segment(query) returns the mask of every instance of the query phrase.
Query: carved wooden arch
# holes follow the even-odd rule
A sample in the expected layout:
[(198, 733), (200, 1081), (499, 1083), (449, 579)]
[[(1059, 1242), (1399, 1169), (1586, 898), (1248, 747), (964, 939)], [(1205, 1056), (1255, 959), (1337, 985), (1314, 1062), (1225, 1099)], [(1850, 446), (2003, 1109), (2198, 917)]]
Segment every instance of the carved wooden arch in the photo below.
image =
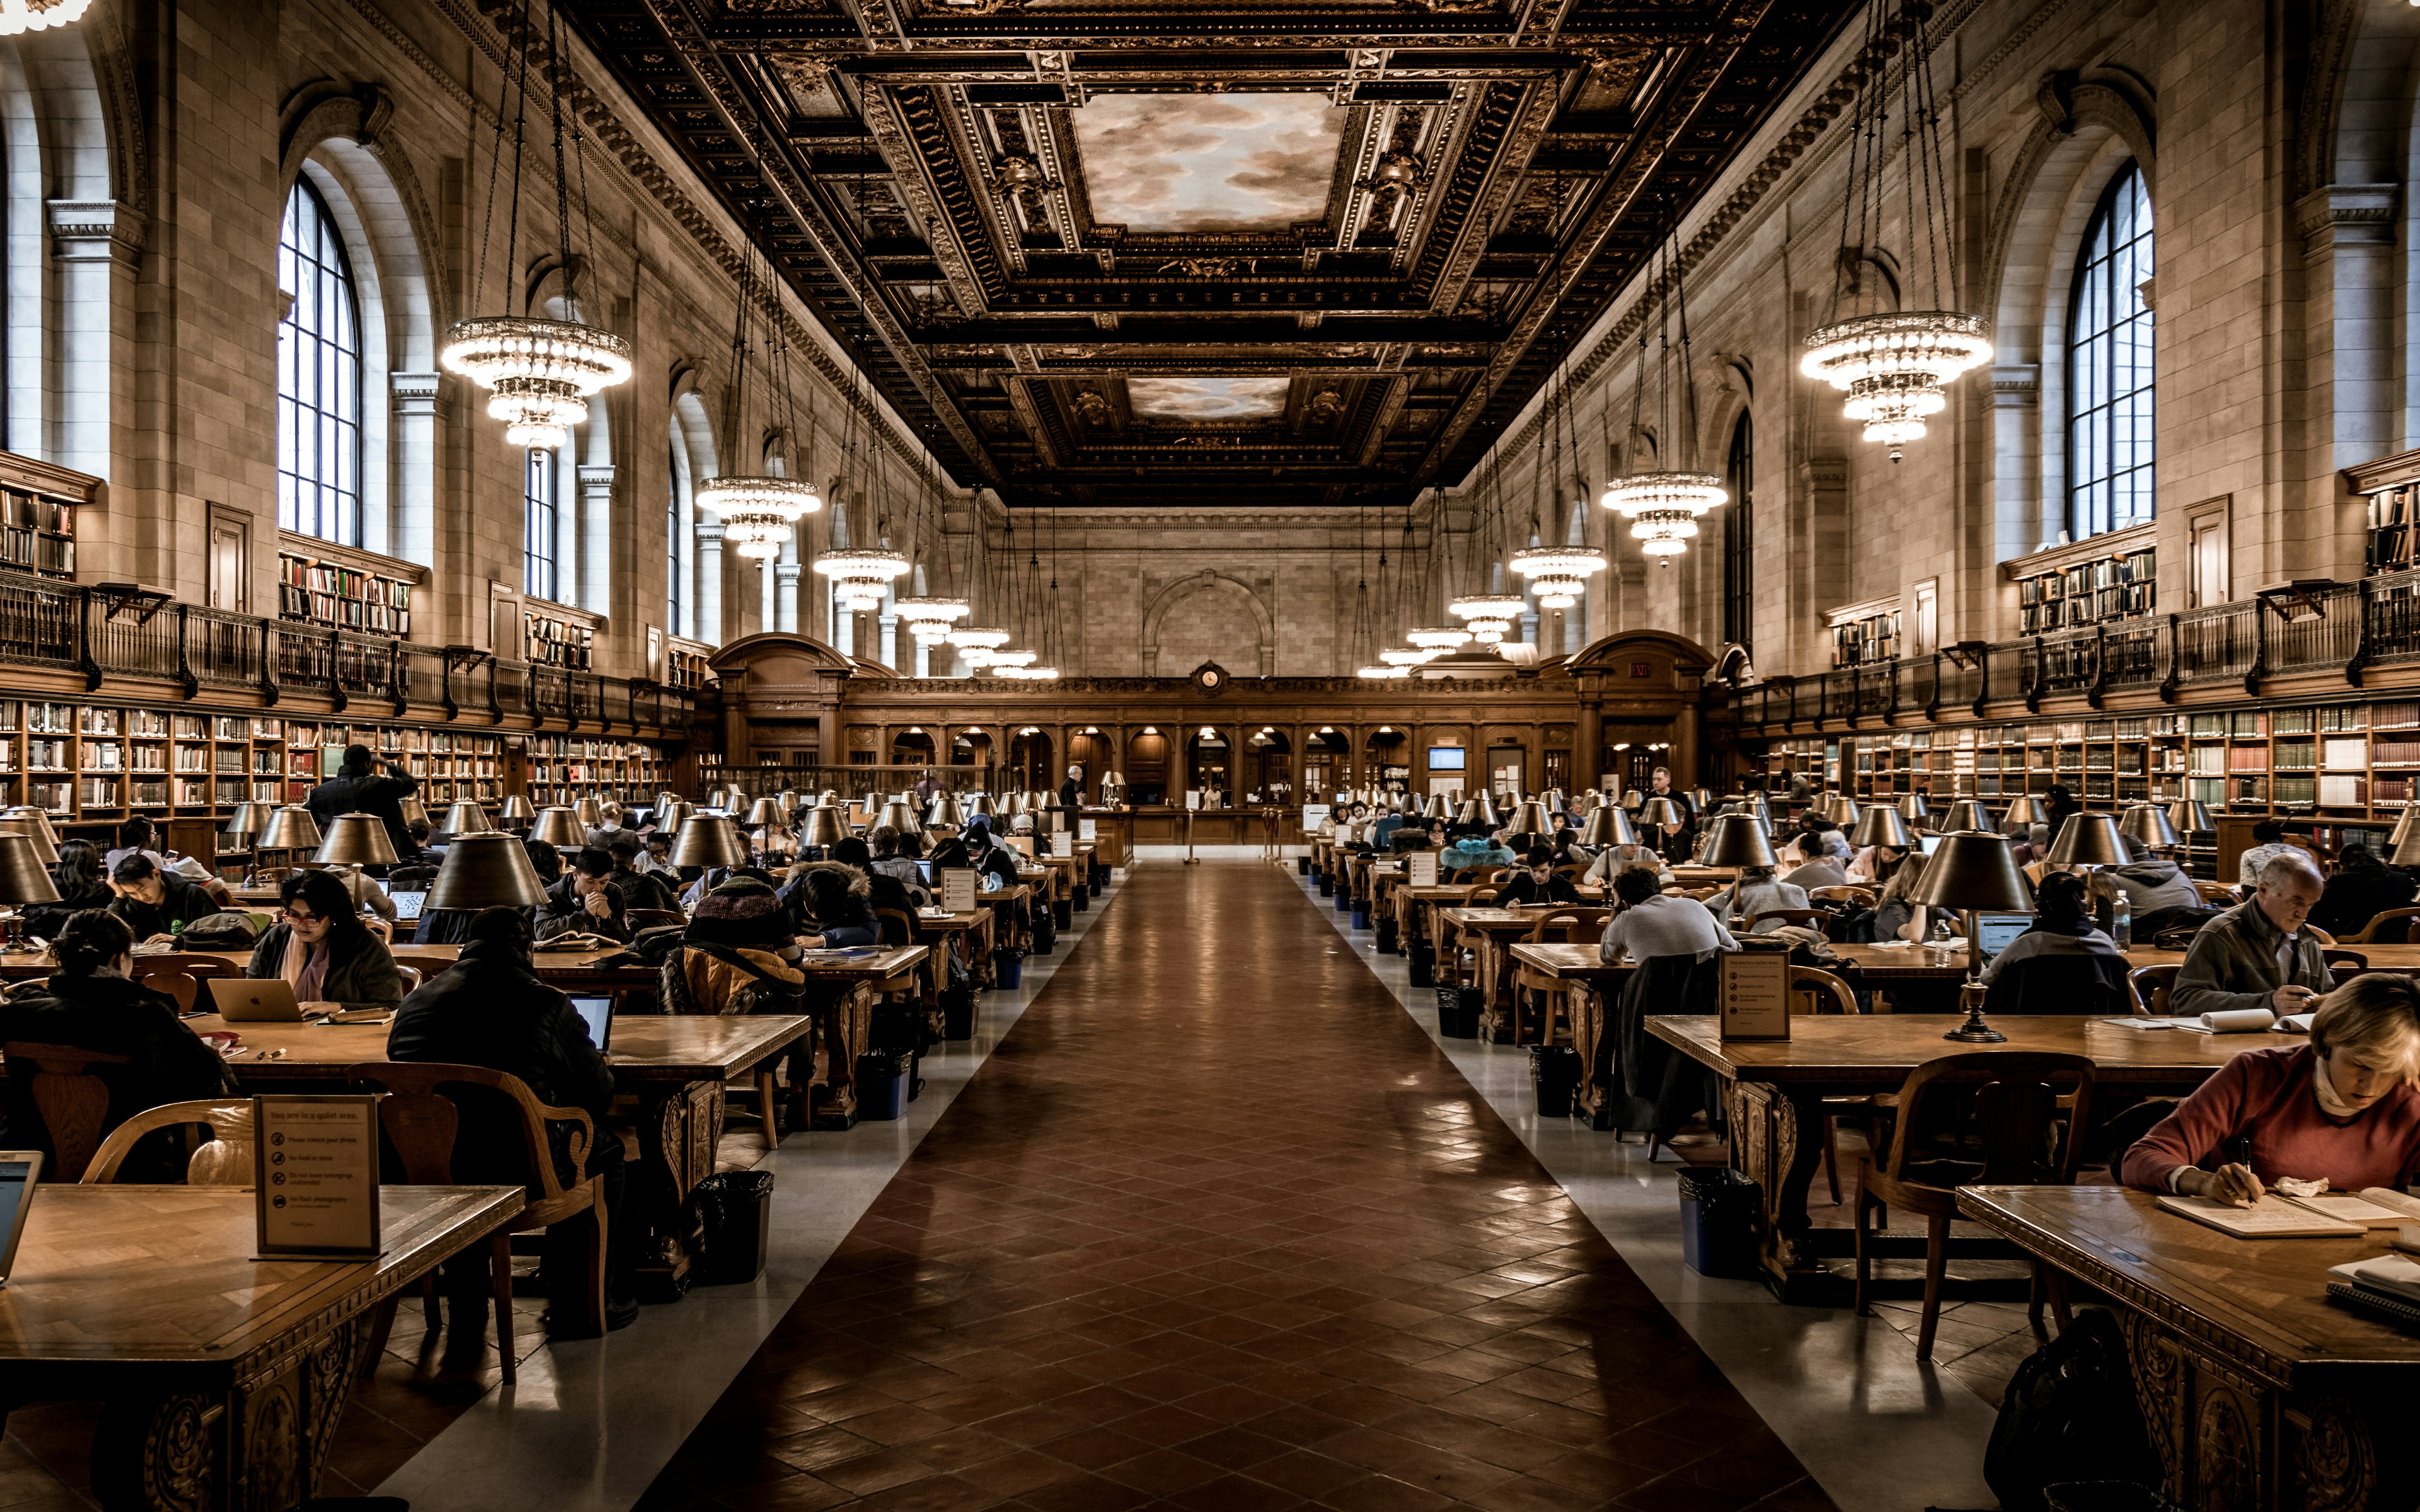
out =
[(1631, 650), (1653, 647), (1670, 656), (1679, 669), (1696, 669), (1701, 675), (1715, 660), (1699, 642), (1673, 632), (1644, 628), (1622, 630), (1595, 641), (1564, 664), (1574, 671), (1612, 667)]
[[(2122, 140), (2133, 157), (2156, 203), (2157, 177), (2154, 121), (2149, 102), (2136, 100), (2131, 86), (2113, 82), (2080, 83), (2063, 74), (2046, 76), (2037, 100), (2045, 118), (2034, 128), (2016, 156), (1993, 208), (1983, 285), (1997, 333), (2006, 306), (2006, 280), (2023, 226), (2047, 240), (2053, 228), (2029, 225), (2022, 212), (2037, 182), (2061, 148), (2071, 145), (2085, 128), (2098, 129)], [(2088, 161), (2090, 143), (2086, 141), (2079, 163)]]
[(417, 277), (426, 287), (432, 327), (439, 333), (458, 315), (436, 217), (410, 158), (387, 131), (394, 113), (393, 98), (378, 84), (348, 85), (324, 78), (303, 85), (289, 95), (280, 112), (280, 206), (315, 150), (332, 141), (353, 142), (369, 155), (385, 177), (403, 211), (418, 260)]
[(1230, 592), (1240, 595), (1250, 608), (1258, 632), (1259, 676), (1275, 674), (1275, 626), (1273, 615), (1256, 593), (1241, 580), (1206, 567), (1196, 574), (1166, 586), (1146, 609), (1143, 620), (1142, 653), (1144, 676), (1160, 675), (1156, 666), (1161, 632), (1168, 611), (1183, 601), (1203, 592)]

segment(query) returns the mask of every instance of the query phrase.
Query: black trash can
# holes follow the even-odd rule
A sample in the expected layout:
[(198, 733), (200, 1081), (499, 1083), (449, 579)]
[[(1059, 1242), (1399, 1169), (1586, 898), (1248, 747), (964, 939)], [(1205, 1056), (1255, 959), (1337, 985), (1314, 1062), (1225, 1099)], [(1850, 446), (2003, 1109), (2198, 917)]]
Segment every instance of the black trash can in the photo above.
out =
[(1442, 1037), (1469, 1040), (1478, 1038), (1481, 994), (1478, 988), (1440, 985), (1435, 988), (1440, 1033)]
[(1323, 871), (1318, 875), (1318, 895), (1324, 898), (1332, 897), (1335, 891), (1335, 879), (1332, 872)]
[(710, 1285), (752, 1283), (763, 1271), (767, 1260), (773, 1173), (762, 1171), (740, 1171), (709, 1175), (699, 1181), (692, 1194), (703, 1227), (701, 1253), (691, 1276), (694, 1283)]
[(1409, 984), (1417, 989), (1435, 985), (1435, 950), (1433, 943), (1425, 937), (1416, 937), (1409, 942), (1406, 950), (1409, 966)]
[(1375, 933), (1375, 947), (1380, 953), (1398, 953), (1398, 922), (1390, 913), (1377, 919)]
[(861, 1121), (896, 1120), (904, 1116), (909, 1094), (914, 1057), (908, 1054), (877, 1053), (860, 1057), (856, 1066), (858, 1117)]
[(943, 1020), (942, 1038), (949, 1041), (964, 1041), (972, 1039), (975, 1014), (973, 994), (970, 987), (954, 985), (939, 995)]
[(1307, 877), (1312, 875), (1312, 857), (1306, 854), (1296, 857), (1299, 875)]
[(1534, 1045), (1530, 1047), (1531, 1071), (1538, 1115), (1543, 1118), (1568, 1118), (1572, 1114), (1574, 1096), (1580, 1077), (1581, 1062), (1577, 1049), (1567, 1045)]
[(2046, 1512), (2183, 1512), (2180, 1506), (2158, 1490), (2126, 1481), (2083, 1481), (2047, 1484), (2041, 1490)]
[(1745, 1175), (1727, 1167), (1686, 1170), (1679, 1178), (1683, 1259), (1690, 1269), (1713, 1278), (1749, 1276), (1755, 1265), (1760, 1186)]
[(1061, 931), (1072, 929), (1074, 905), (1072, 898), (1055, 900), (1051, 905), (1051, 913), (1054, 928)]

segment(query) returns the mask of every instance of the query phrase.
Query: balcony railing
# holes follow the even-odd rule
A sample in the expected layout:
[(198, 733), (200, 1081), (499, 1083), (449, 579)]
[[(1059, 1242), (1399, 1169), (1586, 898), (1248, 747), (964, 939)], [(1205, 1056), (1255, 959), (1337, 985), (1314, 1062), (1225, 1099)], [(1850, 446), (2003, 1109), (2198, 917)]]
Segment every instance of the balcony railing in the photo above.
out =
[(82, 675), (90, 690), (113, 677), (142, 677), (180, 684), (190, 699), (207, 689), (246, 693), (270, 705), (287, 693), (326, 699), (339, 710), (367, 703), (367, 713), (399, 717), (411, 707), (442, 709), (448, 718), (498, 722), (514, 716), (582, 728), (686, 731), (694, 707), (691, 691), (489, 658), (305, 624), (263, 619), (176, 604), (152, 607), (94, 586), (70, 584), (0, 569), (0, 664)]
[(2231, 685), (2253, 696), (2266, 678), (2335, 671), (2358, 687), (2367, 668), (2420, 661), (2420, 569), (2311, 587), (2267, 601), (2258, 599), (1945, 651), (1800, 677), (1777, 677), (1735, 688), (1731, 700), (1738, 725), (1746, 733), (1805, 725), (1847, 729), (1966, 712), (1978, 715), (1985, 704), (2021, 702), (2031, 711), (2047, 700), (2079, 698), (2098, 708), (2108, 694), (2153, 692), (2169, 701), (2186, 688)]

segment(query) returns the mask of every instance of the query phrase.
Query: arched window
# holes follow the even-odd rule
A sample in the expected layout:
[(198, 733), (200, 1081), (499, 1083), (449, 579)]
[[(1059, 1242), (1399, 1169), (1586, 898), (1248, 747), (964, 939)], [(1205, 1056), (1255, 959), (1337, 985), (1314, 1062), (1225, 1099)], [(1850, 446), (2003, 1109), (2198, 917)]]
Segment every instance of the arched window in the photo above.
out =
[(681, 634), (681, 577), (679, 475), (676, 442), (668, 454), (666, 535), (667, 558), (666, 596), (666, 625), (671, 634)]
[(1723, 638), (1728, 642), (1745, 644), (1751, 640), (1753, 617), (1752, 417), (1744, 411), (1736, 424), (1726, 460), (1726, 482), (1731, 497), (1722, 521), (1723, 601)]
[(2153, 275), (2153, 212), (2138, 165), (2129, 161), (2105, 192), (2087, 226), (2080, 252), (2068, 325), (2068, 532), (2074, 541), (2151, 518), (2154, 506), (2154, 365), (2152, 316), (2140, 288)]
[(279, 287), (292, 296), (292, 306), (279, 327), (279, 520), (281, 529), (349, 545), (362, 545), (361, 445), (362, 342), (358, 300), (351, 267), (324, 201), (305, 178), (298, 178), (288, 199), (281, 230)]
[(558, 458), (553, 449), (532, 448), (526, 452), (525, 498), (524, 594), (550, 601), (558, 599), (558, 533), (560, 512), (557, 491)]

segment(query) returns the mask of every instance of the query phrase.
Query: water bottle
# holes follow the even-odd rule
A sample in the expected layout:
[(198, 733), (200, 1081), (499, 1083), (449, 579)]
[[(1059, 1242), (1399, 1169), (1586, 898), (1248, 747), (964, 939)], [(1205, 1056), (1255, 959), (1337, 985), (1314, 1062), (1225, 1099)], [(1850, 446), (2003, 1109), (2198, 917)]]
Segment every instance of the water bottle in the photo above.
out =
[(1946, 918), (1936, 921), (1930, 942), (1930, 965), (1944, 966), (1949, 964), (1952, 952), (1952, 936), (1948, 923)]
[(2111, 936), (2114, 943), (2121, 952), (2131, 948), (2131, 907), (2129, 896), (2121, 888), (2113, 903)]

